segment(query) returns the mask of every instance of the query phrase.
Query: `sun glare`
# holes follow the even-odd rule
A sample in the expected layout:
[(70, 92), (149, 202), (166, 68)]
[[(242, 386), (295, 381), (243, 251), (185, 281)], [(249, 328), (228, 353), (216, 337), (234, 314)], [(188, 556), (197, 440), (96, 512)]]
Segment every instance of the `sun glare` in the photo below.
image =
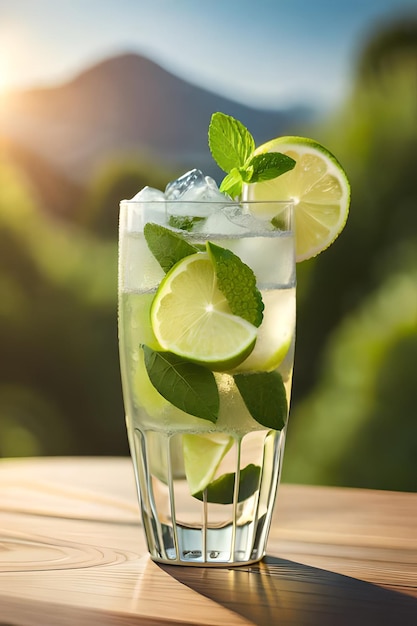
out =
[[(5, 96), (12, 92), (21, 81), (22, 75), (27, 67), (36, 66), (37, 61), (34, 57), (34, 47), (29, 54), (28, 37), (21, 24), (5, 20), (0, 23), (0, 96)], [(28, 63), (29, 58), (33, 63)]]
[(0, 57), (0, 96), (4, 96), (8, 92), (9, 88), (9, 72), (4, 60), (5, 59)]

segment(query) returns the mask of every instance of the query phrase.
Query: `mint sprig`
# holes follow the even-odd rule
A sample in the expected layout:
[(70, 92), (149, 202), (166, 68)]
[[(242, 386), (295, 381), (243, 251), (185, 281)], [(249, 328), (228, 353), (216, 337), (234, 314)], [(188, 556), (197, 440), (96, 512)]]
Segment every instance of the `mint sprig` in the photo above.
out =
[(230, 116), (220, 113), (213, 113), (209, 128), (209, 146), (213, 157), (219, 166), (227, 173), (231, 172), (233, 168), (244, 168), (246, 162), (250, 157), (255, 149), (255, 142), (251, 134), (241, 122)]
[(266, 153), (255, 155), (255, 142), (253, 137), (243, 124), (234, 118), (223, 113), (217, 112), (212, 115), (209, 127), (208, 138), (211, 154), (216, 162), (227, 174), (220, 186), (220, 191), (227, 193), (232, 197), (240, 196), (243, 183), (254, 183), (273, 179), (294, 168), (296, 163), (292, 158), (280, 153)]

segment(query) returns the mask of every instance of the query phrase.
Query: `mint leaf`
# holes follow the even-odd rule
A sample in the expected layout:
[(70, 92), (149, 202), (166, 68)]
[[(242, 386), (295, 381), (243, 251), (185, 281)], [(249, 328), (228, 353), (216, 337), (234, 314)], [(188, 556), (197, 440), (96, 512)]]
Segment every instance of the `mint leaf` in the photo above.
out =
[(209, 145), (212, 156), (221, 169), (227, 173), (231, 172), (233, 168), (238, 168), (243, 167), (255, 149), (255, 143), (253, 137), (243, 124), (232, 117), (222, 113), (218, 112), (212, 115), (209, 127), (208, 136)]
[(215, 378), (212, 372), (204, 367), (190, 362), (172, 353), (155, 351), (143, 344), (146, 368), (151, 383), (160, 394), (173, 405), (189, 414), (215, 423), (218, 417), (219, 407), (219, 395)]
[(259, 327), (263, 318), (263, 312), (264, 306), (261, 294), (256, 286), (256, 278), (254, 272), (249, 266), (242, 262), (240, 258), (231, 251), (216, 245), (208, 241), (206, 244), (207, 250), (213, 263), (215, 269), (218, 286), (226, 298), (231, 310), (233, 314), (241, 317), (255, 326)]
[(193, 230), (195, 225), (200, 222), (205, 220), (205, 217), (189, 216), (184, 216), (170, 215), (168, 223), (170, 227), (176, 228), (180, 230), (191, 231)]
[(278, 214), (271, 219), (271, 223), (274, 228), (278, 230), (286, 230), (287, 226), (287, 222), (285, 218), (284, 218), (279, 214)]
[(266, 153), (253, 156), (245, 166), (246, 172), (249, 177), (243, 176), (243, 181), (252, 183), (274, 179), (275, 178), (294, 168), (296, 163), (295, 160), (288, 156), (280, 153)]
[(146, 223), (144, 227), (144, 235), (150, 250), (161, 266), (166, 273), (180, 260), (185, 257), (198, 252), (200, 248), (189, 243), (180, 235), (158, 224), (152, 223)]
[(240, 195), (242, 190), (242, 176), (240, 172), (237, 168), (233, 168), (227, 176), (223, 180), (220, 186), (220, 191), (228, 194), (233, 198)]
[[(234, 492), (236, 476), (234, 472), (221, 475), (219, 478), (208, 484), (205, 490), (191, 495), (197, 499), (203, 501), (205, 493), (206, 502), (221, 504), (232, 504), (234, 499)], [(242, 502), (254, 494), (259, 487), (261, 468), (255, 464), (250, 464), (239, 471), (239, 477), (238, 502)]]
[(242, 398), (248, 410), (254, 419), (260, 424), (268, 428), (276, 430), (280, 430), (284, 427), (287, 420), (288, 406), (285, 387), (281, 375), (275, 371), (273, 372), (260, 372), (249, 374), (235, 374), (234, 380)]

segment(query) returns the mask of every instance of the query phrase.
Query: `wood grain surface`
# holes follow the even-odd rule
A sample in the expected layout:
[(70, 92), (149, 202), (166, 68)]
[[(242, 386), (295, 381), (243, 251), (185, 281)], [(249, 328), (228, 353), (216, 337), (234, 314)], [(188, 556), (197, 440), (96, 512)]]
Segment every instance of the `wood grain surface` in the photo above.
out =
[(163, 566), (149, 560), (142, 531), (130, 460), (122, 458), (43, 458), (0, 461), (0, 626), (190, 625), (327, 626), (417, 625), (417, 494), (289, 485), (281, 485), (266, 558), (259, 564), (246, 567), (218, 569)]

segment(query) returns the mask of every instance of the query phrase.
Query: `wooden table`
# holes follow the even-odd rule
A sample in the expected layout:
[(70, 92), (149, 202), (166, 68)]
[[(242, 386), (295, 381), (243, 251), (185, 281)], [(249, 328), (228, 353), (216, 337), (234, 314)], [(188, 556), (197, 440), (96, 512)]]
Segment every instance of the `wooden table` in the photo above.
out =
[(119, 458), (49, 458), (0, 461), (0, 626), (12, 626), (201, 625), (242, 626), (254, 625), (278, 626), (324, 626), (417, 625), (417, 494), (409, 494), (333, 488), (281, 485), (266, 559), (260, 564), (232, 569), (213, 569), (164, 566), (153, 563), (147, 555), (139, 515), (130, 460)]

